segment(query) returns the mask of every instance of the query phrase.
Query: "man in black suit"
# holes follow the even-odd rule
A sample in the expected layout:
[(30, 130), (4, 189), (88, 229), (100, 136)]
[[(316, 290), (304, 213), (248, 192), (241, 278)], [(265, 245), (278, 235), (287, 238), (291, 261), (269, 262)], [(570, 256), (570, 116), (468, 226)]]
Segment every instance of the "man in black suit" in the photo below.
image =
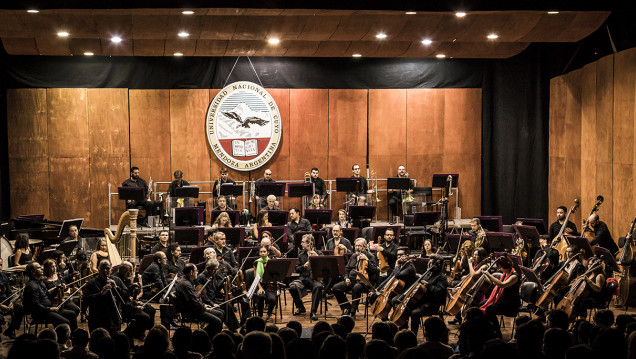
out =
[(184, 268), (184, 277), (176, 284), (175, 293), (175, 307), (176, 311), (182, 314), (187, 319), (209, 323), (204, 329), (211, 337), (222, 331), (222, 322), (220, 318), (214, 314), (216, 310), (211, 306), (203, 303), (201, 299), (196, 296), (194, 282), (198, 274), (195, 264), (189, 263)]
[[(167, 263), (167, 257), (165, 253), (161, 251), (159, 251), (154, 254), (153, 261), (144, 271), (142, 275), (142, 283), (147, 286), (143, 294), (143, 298), (148, 299), (152, 298), (154, 295), (168, 285), (167, 281), (165, 277), (163, 268)], [(159, 298), (155, 298), (156, 301)]]

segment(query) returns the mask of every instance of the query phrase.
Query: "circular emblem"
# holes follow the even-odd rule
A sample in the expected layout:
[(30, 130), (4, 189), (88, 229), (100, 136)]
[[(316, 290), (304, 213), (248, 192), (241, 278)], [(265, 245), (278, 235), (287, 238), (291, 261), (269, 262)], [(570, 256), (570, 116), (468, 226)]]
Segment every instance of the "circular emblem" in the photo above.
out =
[(206, 119), (206, 131), (208, 140), (213, 151), (220, 161), (229, 167), (241, 171), (249, 171), (259, 168), (272, 158), (278, 147), (281, 137), (281, 117), (277, 105), (271, 95), (262, 87), (251, 82), (234, 82), (222, 89), (212, 101), (208, 109)]

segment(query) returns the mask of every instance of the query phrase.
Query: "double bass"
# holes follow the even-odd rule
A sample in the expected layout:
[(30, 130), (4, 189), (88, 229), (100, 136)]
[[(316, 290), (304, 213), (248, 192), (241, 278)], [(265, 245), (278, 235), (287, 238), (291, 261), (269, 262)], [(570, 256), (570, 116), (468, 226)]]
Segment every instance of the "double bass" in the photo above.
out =
[[(617, 280), (619, 285), (619, 293), (616, 298), (618, 306), (633, 306), (636, 301), (632, 298), (630, 298), (630, 287), (635, 281), (630, 278), (636, 274), (632, 271), (633, 266), (627, 266), (619, 265), (619, 271), (614, 271), (614, 276)], [(620, 263), (633, 259), (634, 253), (632, 241), (634, 229), (636, 222), (636, 216), (631, 225), (628, 235), (626, 236), (624, 245), (619, 251), (617, 255), (617, 261)]]
[(592, 209), (585, 222), (583, 227), (581, 236), (587, 238), (589, 242), (590, 241), (594, 240), (595, 234), (594, 230), (590, 225), (589, 217), (593, 215), (593, 214), (598, 211), (599, 206), (604, 202), (604, 200), (603, 196), (599, 195), (598, 197), (597, 195), (597, 202)]
[(556, 309), (563, 310), (567, 314), (570, 321), (575, 320), (574, 306), (578, 299), (583, 296), (589, 289), (587, 284), (586, 277), (598, 269), (602, 267), (603, 263), (602, 260), (596, 264), (589, 269), (584, 273), (578, 276), (572, 285), (570, 289), (560, 302), (556, 305)]
[(565, 229), (567, 228), (567, 224), (571, 215), (576, 212), (580, 205), (579, 199), (574, 199), (575, 204), (570, 209), (563, 223), (559, 232), (556, 237), (552, 239), (551, 245), (559, 252), (560, 259), (563, 260), (565, 259), (565, 252), (567, 248), (568, 244), (564, 236)]

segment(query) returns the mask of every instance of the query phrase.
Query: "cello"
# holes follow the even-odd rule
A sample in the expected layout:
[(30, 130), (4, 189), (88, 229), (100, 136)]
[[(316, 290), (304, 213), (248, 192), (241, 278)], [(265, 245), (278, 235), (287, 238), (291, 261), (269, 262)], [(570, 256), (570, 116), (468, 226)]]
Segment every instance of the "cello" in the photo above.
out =
[(397, 306), (393, 310), (390, 316), (390, 320), (400, 327), (407, 323), (409, 319), (411, 308), (416, 304), (418, 300), (422, 298), (426, 291), (426, 283), (421, 283), (420, 280), (430, 273), (431, 269), (428, 269), (425, 273), (418, 277), (416, 281), (409, 287), (407, 291), (403, 294), (403, 298)]
[(559, 252), (559, 256), (561, 260), (565, 260), (565, 252), (567, 248), (568, 244), (564, 236), (565, 229), (567, 228), (567, 224), (571, 215), (576, 212), (580, 205), (579, 199), (574, 199), (575, 204), (570, 209), (565, 219), (559, 232), (556, 237), (552, 239), (551, 245)]
[(566, 269), (570, 262), (575, 259), (583, 253), (583, 250), (570, 258), (564, 263), (562, 267), (558, 269), (556, 273), (547, 281), (543, 288), (543, 292), (535, 304), (538, 307), (544, 310), (547, 310), (549, 305), (555, 297), (557, 291), (567, 285), (569, 279), (569, 275)]
[[(619, 293), (617, 296), (617, 304), (620, 306), (624, 306), (633, 305), (633, 300), (630, 301), (630, 286), (632, 282), (631, 278), (632, 274), (632, 266), (627, 266), (619, 265), (619, 271), (614, 271), (614, 276), (617, 280), (619, 285)], [(634, 229), (636, 222), (636, 216), (631, 225), (630, 230), (625, 239), (623, 246), (619, 251), (617, 255), (617, 261), (620, 263), (633, 259), (634, 255), (632, 247), (632, 241)]]
[(603, 263), (600, 259), (599, 262), (593, 266), (584, 273), (578, 276), (572, 285), (570, 289), (560, 302), (556, 305), (556, 309), (563, 310), (567, 314), (570, 321), (575, 320), (574, 305), (576, 302), (588, 289), (586, 278), (587, 276), (602, 267)]
[(595, 238), (594, 228), (591, 227), (589, 218), (596, 212), (597, 212), (600, 206), (604, 201), (604, 200), (603, 196), (599, 195), (598, 197), (597, 195), (597, 202), (594, 206), (590, 212), (583, 226), (583, 230), (582, 231), (581, 236), (586, 238), (589, 240), (587, 241), (591, 241)]
[[(401, 293), (404, 288), (405, 282), (402, 280), (396, 278), (393, 274), (385, 283), (382, 287), (377, 289), (383, 291), (375, 301), (371, 310), (373, 314), (383, 320), (387, 318), (392, 308), (391, 303), (391, 299)], [(413, 261), (415, 257), (409, 256), (402, 266), (404, 266)]]
[[(474, 285), (477, 280), (477, 277), (469, 274), (461, 281), (459, 285), (452, 289), (450, 295), (449, 293), (450, 299), (445, 307), (445, 311), (452, 315), (455, 315), (460, 312), (460, 311), (467, 299), (467, 295)], [(487, 258), (485, 259), (476, 266), (476, 268), (480, 268), (487, 263), (492, 260), (493, 255), (492, 254)], [(491, 265), (487, 268), (490, 269)]]
[(478, 280), (474, 282), (473, 286), (467, 291), (465, 300), (461, 307), (461, 315), (464, 319), (469, 308), (471, 308), (473, 302), (487, 278), (485, 274), (487, 272), (498, 262), (495, 259), (484, 272), (483, 270), (482, 273)]

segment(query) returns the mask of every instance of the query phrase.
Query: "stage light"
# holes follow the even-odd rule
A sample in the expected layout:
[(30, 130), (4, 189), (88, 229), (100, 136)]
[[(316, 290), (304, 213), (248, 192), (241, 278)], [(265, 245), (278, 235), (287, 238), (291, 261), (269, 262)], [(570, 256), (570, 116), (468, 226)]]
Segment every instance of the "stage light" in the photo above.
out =
[(488, 35), (487, 38), (493, 40), (498, 38), (500, 36), (496, 35), (498, 34), (492, 33)]
[(442, 59), (446, 57), (446, 55), (444, 54), (440, 54), (442, 53), (438, 54), (437, 53), (436, 57)]
[(65, 31), (61, 31), (57, 33), (57, 36), (60, 37), (68, 37), (69, 35), (69, 33)]
[(122, 38), (118, 36), (113, 36), (111, 39), (112, 42), (115, 43), (120, 43), (122, 40)]
[(462, 18), (466, 16), (466, 12), (460, 11), (459, 11), (455, 13), (456, 17)]
[(178, 36), (184, 38), (184, 37), (188, 37), (189, 35), (189, 33), (184, 31), (182, 31), (178, 33)]
[(279, 43), (281, 41), (277, 38), (272, 38), (268, 39), (268, 41), (269, 44), (274, 44), (274, 45)]
[(423, 41), (422, 39), (422, 44), (424, 45), (428, 45), (432, 44), (432, 40), (428, 39), (424, 39)]
[(384, 33), (378, 33), (376, 36), (376, 38), (380, 39), (384, 39), (388, 36)]

